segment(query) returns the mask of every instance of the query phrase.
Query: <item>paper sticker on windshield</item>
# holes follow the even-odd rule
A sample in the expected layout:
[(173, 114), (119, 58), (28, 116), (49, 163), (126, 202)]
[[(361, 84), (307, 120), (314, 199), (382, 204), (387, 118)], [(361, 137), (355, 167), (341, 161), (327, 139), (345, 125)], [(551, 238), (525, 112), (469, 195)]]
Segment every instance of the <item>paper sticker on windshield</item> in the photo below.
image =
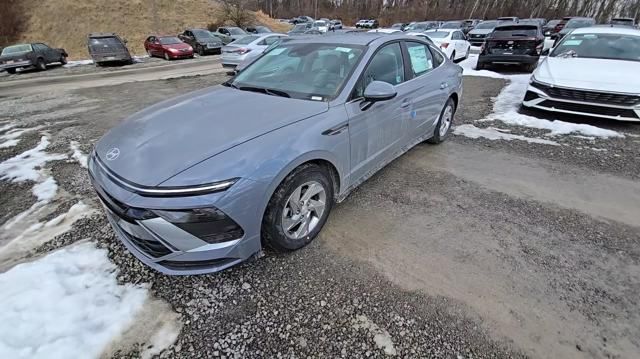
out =
[(349, 53), (353, 50), (350, 48), (340, 47), (336, 47), (335, 51), (340, 51), (342, 52)]
[(579, 46), (582, 42), (582, 40), (568, 40), (564, 42), (563, 45), (568, 46)]
[(284, 52), (288, 48), (276, 48), (272, 50), (267, 54), (272, 55), (278, 55)]

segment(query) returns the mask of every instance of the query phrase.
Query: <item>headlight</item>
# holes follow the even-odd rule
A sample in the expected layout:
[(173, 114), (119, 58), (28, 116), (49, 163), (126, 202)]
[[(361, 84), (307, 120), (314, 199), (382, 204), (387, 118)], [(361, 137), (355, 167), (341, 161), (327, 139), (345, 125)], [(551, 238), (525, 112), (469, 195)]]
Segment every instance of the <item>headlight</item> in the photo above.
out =
[(132, 188), (133, 191), (143, 196), (160, 197), (183, 196), (199, 195), (223, 191), (231, 187), (238, 179), (238, 178), (228, 180), (195, 186), (181, 187), (164, 187), (142, 188)]

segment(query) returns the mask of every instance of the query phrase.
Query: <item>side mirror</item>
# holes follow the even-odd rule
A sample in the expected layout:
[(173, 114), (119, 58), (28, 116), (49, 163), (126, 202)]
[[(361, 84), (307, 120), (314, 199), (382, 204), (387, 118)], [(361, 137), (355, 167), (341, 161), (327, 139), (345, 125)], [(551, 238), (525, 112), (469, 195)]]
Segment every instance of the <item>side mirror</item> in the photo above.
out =
[(548, 56), (550, 52), (550, 49), (546, 48), (548, 49), (544, 49), (541, 53), (541, 56)]
[(127, 39), (123, 39), (123, 41), (126, 45), (128, 42), (128, 40)]
[(366, 87), (363, 94), (365, 101), (362, 110), (366, 110), (367, 109), (376, 102), (385, 101), (393, 99), (398, 94), (394, 86), (386, 82), (378, 81), (373, 81)]

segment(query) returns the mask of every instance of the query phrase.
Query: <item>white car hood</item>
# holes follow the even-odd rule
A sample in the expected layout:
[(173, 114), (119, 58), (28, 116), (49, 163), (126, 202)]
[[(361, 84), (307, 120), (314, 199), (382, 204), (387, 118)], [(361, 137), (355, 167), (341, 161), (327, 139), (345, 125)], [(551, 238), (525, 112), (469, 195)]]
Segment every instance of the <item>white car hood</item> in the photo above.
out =
[(569, 58), (547, 57), (538, 67), (534, 73), (534, 77), (539, 81), (556, 86), (609, 92), (628, 93), (640, 94), (640, 81), (635, 81), (634, 78), (640, 71), (640, 62), (615, 60), (582, 58)]

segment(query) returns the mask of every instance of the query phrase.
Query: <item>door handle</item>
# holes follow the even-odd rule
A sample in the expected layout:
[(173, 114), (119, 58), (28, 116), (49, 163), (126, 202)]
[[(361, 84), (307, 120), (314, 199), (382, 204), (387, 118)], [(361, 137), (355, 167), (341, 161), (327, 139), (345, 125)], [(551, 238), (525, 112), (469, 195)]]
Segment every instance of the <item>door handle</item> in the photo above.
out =
[(410, 107), (412, 103), (410, 100), (407, 100), (403, 101), (400, 107), (400, 108), (404, 109)]
[(449, 84), (448, 86), (448, 83), (444, 82), (442, 84), (441, 82), (440, 89), (444, 89), (448, 88)]

